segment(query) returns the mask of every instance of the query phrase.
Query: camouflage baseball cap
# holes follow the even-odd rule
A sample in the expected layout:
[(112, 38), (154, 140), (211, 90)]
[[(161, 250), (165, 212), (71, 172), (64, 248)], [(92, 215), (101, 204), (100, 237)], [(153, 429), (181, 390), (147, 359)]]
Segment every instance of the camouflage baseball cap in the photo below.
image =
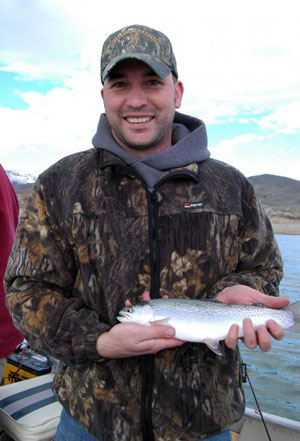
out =
[(101, 61), (101, 80), (103, 84), (110, 71), (121, 61), (127, 59), (137, 59), (147, 64), (159, 77), (164, 79), (171, 71), (178, 79), (177, 67), (170, 40), (162, 33), (146, 26), (138, 25), (133, 25), (125, 27), (109, 36), (104, 43), (102, 50)]

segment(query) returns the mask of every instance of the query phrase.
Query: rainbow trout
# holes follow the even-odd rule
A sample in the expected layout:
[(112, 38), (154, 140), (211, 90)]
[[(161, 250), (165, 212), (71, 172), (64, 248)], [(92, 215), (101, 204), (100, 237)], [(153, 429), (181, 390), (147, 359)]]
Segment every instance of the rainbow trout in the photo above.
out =
[(243, 337), (243, 319), (250, 318), (255, 329), (261, 325), (266, 325), (267, 321), (271, 319), (275, 321), (285, 329), (300, 332), (300, 301), (292, 304), (282, 309), (275, 309), (266, 307), (262, 305), (233, 305), (211, 300), (176, 299), (171, 298), (169, 299), (152, 299), (133, 305), (124, 307), (119, 313), (117, 319), (121, 322), (134, 322), (145, 326), (156, 325), (169, 325), (175, 329), (175, 337), (181, 340), (199, 343), (204, 343), (214, 352), (219, 355), (222, 355), (219, 345), (219, 340), (224, 340), (232, 324), (237, 324), (239, 327), (239, 337)]

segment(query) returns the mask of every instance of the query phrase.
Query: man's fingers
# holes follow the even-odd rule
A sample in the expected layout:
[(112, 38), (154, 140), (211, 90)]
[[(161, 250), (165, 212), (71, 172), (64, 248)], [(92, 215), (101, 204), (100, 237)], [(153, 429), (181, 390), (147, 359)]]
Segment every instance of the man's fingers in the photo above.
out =
[[(150, 292), (148, 291), (144, 291), (143, 295), (142, 296), (143, 301), (147, 301), (150, 300)], [(132, 304), (132, 302), (128, 299), (126, 299), (125, 302), (125, 306), (131, 306)]]
[(144, 331), (142, 336), (141, 341), (145, 340), (173, 338), (175, 335), (175, 331), (172, 327), (164, 325), (155, 325), (148, 327), (144, 327)]
[(151, 353), (156, 353), (163, 349), (171, 348), (183, 345), (185, 342), (181, 340), (174, 338), (175, 332), (174, 328), (168, 326), (162, 325), (156, 325), (145, 328), (146, 332), (143, 332), (143, 337), (139, 343), (139, 347), (142, 352)]
[(236, 347), (238, 338), (238, 334), (239, 328), (237, 324), (233, 324), (230, 328), (225, 340), (226, 346), (232, 349), (233, 349)]
[(166, 339), (162, 339), (148, 340), (147, 342), (147, 346), (149, 346), (149, 350), (145, 348), (146, 350), (145, 354), (146, 353), (150, 353), (154, 354), (162, 350), (180, 346), (184, 344), (185, 343), (184, 341), (173, 338), (170, 338)]
[(256, 333), (253, 327), (251, 320), (247, 318), (243, 321), (244, 331), (244, 342), (246, 346), (250, 349), (255, 349), (258, 344), (262, 351), (266, 352), (270, 350), (272, 345), (271, 336), (278, 340), (282, 340), (284, 333), (284, 331), (280, 325), (271, 319), (267, 323), (267, 327), (262, 325), (257, 328)]
[(261, 303), (268, 307), (275, 308), (283, 308), (289, 304), (289, 299), (286, 297), (278, 297), (267, 295), (247, 286), (243, 285), (235, 285), (223, 289), (217, 296), (216, 299), (225, 303), (236, 304), (246, 304), (251, 305)]
[(265, 352), (269, 351), (271, 348), (271, 339), (268, 331), (266, 327), (264, 326), (259, 326), (257, 329), (257, 337), (259, 346), (262, 351)]
[(273, 308), (282, 308), (286, 306), (290, 303), (290, 300), (286, 297), (276, 297), (263, 294), (261, 294), (262, 298), (261, 299), (261, 304), (262, 302), (265, 306)]
[(284, 330), (279, 324), (272, 320), (269, 320), (267, 323), (267, 328), (272, 337), (277, 340), (281, 340), (284, 336)]
[(257, 345), (257, 340), (255, 331), (253, 327), (251, 319), (247, 318), (243, 320), (244, 336), (244, 344), (250, 349), (255, 349)]
[(150, 292), (148, 291), (144, 291), (143, 296), (143, 301), (147, 301), (150, 300)]
[(97, 341), (97, 350), (100, 355), (107, 358), (122, 358), (133, 357), (146, 354), (153, 354), (167, 348), (171, 348), (183, 345), (185, 342), (181, 340), (174, 338), (175, 331), (172, 327), (163, 325), (157, 326), (152, 326), (148, 327), (133, 323), (121, 323), (114, 326), (108, 331), (101, 334)]

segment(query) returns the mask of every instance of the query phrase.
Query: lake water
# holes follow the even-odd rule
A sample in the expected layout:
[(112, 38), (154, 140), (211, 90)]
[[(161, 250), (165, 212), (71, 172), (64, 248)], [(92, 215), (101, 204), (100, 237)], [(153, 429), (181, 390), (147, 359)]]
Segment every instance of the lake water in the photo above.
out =
[[(289, 331), (285, 331), (285, 336), (283, 340), (279, 342), (274, 340), (271, 352), (264, 353), (257, 349), (253, 351), (249, 350), (240, 342), (240, 348), (244, 363), (248, 363), (248, 375), (262, 411), (274, 414), (295, 420), (300, 422), (300, 334)], [(284, 277), (281, 283), (280, 295), (289, 297), (291, 302), (300, 301), (300, 235), (275, 235), (282, 255), (284, 266)], [(257, 408), (248, 383), (243, 386), (245, 386), (246, 398), (246, 405), (251, 408)]]

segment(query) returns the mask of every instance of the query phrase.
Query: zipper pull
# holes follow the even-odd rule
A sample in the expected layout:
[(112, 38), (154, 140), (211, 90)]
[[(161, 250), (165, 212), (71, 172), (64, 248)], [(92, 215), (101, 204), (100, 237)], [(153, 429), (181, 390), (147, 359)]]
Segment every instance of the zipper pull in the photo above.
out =
[(151, 196), (151, 200), (152, 202), (156, 202), (158, 198), (157, 192), (156, 192), (154, 188), (150, 188), (148, 189)]

